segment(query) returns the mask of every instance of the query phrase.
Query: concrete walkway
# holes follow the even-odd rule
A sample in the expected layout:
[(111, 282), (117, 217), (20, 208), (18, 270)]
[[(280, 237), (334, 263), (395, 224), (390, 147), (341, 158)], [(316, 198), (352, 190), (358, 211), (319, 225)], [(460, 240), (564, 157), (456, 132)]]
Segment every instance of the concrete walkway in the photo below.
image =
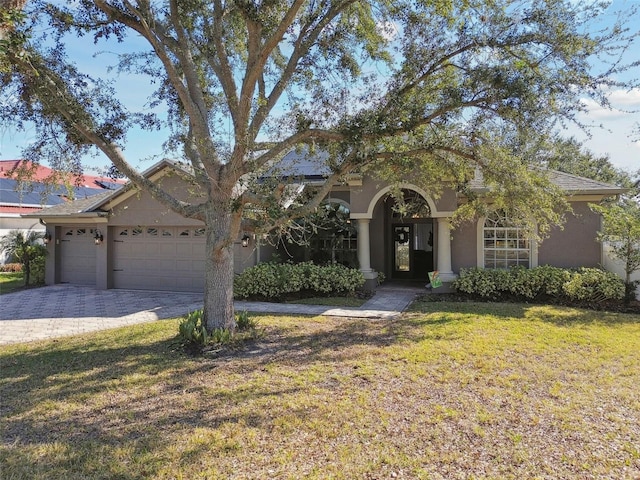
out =
[[(202, 294), (173, 292), (121, 290), (96, 290), (90, 287), (70, 285), (56, 285), (19, 291), (0, 296), (0, 344), (28, 342), (84, 333), (180, 316), (202, 307)], [(390, 319), (400, 314), (424, 289), (413, 287), (395, 287), (391, 285), (379, 288), (374, 296), (359, 308), (340, 308), (312, 305), (284, 304), (260, 302), (235, 302), (236, 311), (263, 313), (302, 315), (321, 315), (357, 318)]]

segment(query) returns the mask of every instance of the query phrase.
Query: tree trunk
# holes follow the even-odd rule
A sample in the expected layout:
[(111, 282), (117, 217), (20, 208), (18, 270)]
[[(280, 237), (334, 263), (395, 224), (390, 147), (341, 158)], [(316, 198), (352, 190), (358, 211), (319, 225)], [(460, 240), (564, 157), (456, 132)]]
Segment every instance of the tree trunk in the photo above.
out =
[(204, 318), (208, 332), (217, 328), (228, 329), (232, 331), (235, 329), (235, 320), (233, 300), (234, 262), (233, 242), (238, 232), (231, 232), (231, 213), (222, 208), (211, 207), (206, 213), (206, 245), (205, 268), (204, 309)]
[(30, 259), (27, 258), (23, 263), (23, 269), (25, 286), (29, 286), (30, 282), (30, 269), (31, 271), (30, 263)]
[(631, 300), (635, 298), (635, 286), (631, 280), (631, 275), (633, 271), (631, 263), (631, 259), (633, 254), (633, 246), (631, 241), (627, 241), (627, 246), (625, 269), (625, 293), (624, 304), (626, 305), (630, 304)]

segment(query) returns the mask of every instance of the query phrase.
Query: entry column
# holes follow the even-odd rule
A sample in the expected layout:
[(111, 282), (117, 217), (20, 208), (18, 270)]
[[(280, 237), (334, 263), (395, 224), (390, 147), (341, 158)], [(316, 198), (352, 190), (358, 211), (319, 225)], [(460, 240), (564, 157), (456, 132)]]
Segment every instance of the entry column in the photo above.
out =
[(370, 234), (369, 229), (370, 223), (370, 219), (357, 219), (358, 225), (357, 255), (360, 266), (360, 270), (363, 274), (365, 279), (365, 288), (370, 289), (374, 289), (377, 283), (377, 273), (371, 268), (370, 259)]
[(457, 279), (452, 270), (451, 253), (451, 230), (449, 218), (441, 217), (437, 219), (438, 227), (437, 260), (436, 267), (439, 273), (441, 280), (445, 282), (450, 282)]

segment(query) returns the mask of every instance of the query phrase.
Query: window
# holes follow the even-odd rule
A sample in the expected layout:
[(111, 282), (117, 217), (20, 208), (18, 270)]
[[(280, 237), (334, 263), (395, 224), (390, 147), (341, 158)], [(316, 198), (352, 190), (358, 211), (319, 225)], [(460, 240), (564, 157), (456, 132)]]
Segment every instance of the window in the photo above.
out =
[(327, 202), (321, 207), (313, 221), (315, 231), (310, 237), (309, 248), (310, 260), (320, 264), (336, 262), (354, 268), (357, 264), (357, 232), (355, 226), (351, 224), (349, 207), (341, 203), (335, 202)]
[(495, 211), (488, 216), (484, 222), (482, 230), (482, 249), (483, 267), (491, 269), (506, 269), (515, 266), (532, 267), (532, 242), (528, 237), (525, 230), (509, 220), (503, 211)]

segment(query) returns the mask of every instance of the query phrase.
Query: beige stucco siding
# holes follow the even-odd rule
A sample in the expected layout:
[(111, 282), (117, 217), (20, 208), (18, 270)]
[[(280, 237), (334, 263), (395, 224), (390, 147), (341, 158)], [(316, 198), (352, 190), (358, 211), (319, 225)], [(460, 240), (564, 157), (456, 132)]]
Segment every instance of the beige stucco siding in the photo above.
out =
[(573, 214), (568, 214), (563, 229), (557, 227), (552, 229), (549, 236), (539, 245), (538, 254), (538, 265), (552, 265), (563, 268), (590, 267), (597, 267), (601, 265), (602, 259), (602, 245), (595, 239), (600, 226), (600, 217), (591, 211), (588, 206), (588, 202), (572, 202)]
[[(142, 192), (135, 192), (125, 200), (115, 206), (111, 211), (111, 215), (109, 219), (109, 226), (116, 226), (140, 225), (144, 226), (164, 225), (179, 226), (203, 226), (202, 222), (181, 216), (151, 197), (150, 193)], [(189, 189), (186, 183), (178, 177), (174, 176), (166, 177), (161, 180), (161, 185), (170, 193), (178, 198), (188, 198)]]
[[(390, 184), (387, 182), (373, 179), (366, 176), (363, 179), (362, 186), (352, 188), (350, 199), (351, 211), (352, 215), (356, 218), (371, 218), (370, 214), (373, 206), (377, 207), (381, 198), (384, 198), (384, 194), (390, 190)], [(402, 188), (412, 189), (424, 196), (432, 209), (432, 214), (434, 217), (443, 216), (447, 216), (457, 208), (457, 194), (451, 187), (445, 187), (437, 197), (422, 189), (408, 183), (403, 183)]]
[(477, 243), (478, 239), (477, 228), (477, 223), (474, 221), (467, 221), (460, 225), (452, 231), (451, 251), (452, 263), (452, 270), (457, 273), (462, 268), (468, 268), (477, 266)]

